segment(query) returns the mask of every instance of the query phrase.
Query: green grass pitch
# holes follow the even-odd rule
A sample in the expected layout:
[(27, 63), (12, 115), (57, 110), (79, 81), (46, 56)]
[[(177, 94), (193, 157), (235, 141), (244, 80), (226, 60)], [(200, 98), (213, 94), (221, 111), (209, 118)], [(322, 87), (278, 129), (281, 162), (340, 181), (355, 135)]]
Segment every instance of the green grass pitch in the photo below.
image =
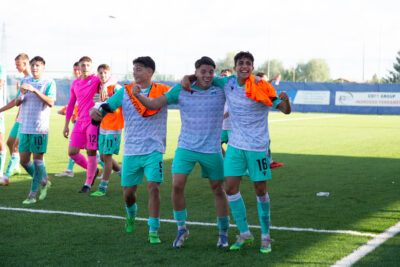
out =
[[(267, 184), (271, 200), (271, 223), (274, 227), (307, 228), (329, 230), (348, 230), (372, 234), (380, 234), (400, 221), (400, 116), (294, 113), (287, 116), (274, 112), (269, 114), (273, 159), (285, 163), (283, 167), (272, 170), (273, 179)], [(161, 245), (150, 245), (147, 241), (148, 227), (146, 221), (137, 221), (135, 233), (130, 234), (124, 233), (124, 221), (120, 219), (38, 213), (0, 209), (0, 266), (7, 266), (131, 266), (154, 266), (158, 265), (195, 266), (330, 266), (367, 242), (373, 237), (347, 234), (271, 229), (273, 253), (264, 255), (259, 253), (260, 229), (250, 229), (256, 238), (253, 244), (235, 252), (216, 248), (218, 230), (216, 226), (188, 225), (190, 236), (182, 249), (173, 249), (172, 244), (176, 234), (176, 224), (162, 221), (160, 231)], [(21, 204), (29, 192), (30, 183), (25, 174), (11, 177), (9, 187), (0, 187), (0, 207), (24, 208), (85, 213), (105, 215), (125, 216), (120, 179), (116, 174), (112, 175), (107, 196), (98, 199), (77, 193), (85, 181), (85, 173), (79, 166), (75, 166), (75, 178), (57, 178), (54, 174), (65, 170), (67, 163), (67, 151), (68, 141), (61, 136), (65, 117), (56, 114), (57, 106), (52, 112), (48, 151), (45, 157), (46, 166), (53, 184), (46, 199), (28, 207)], [(189, 177), (186, 189), (188, 220), (193, 222), (216, 223), (216, 216), (212, 194), (207, 180), (200, 178), (200, 169), (197, 165)], [(170, 110), (168, 121), (167, 149), (164, 159), (164, 171), (165, 181), (161, 186), (162, 205), (161, 219), (173, 219), (171, 200), (171, 165), (180, 129), (179, 111)], [(400, 235), (398, 234), (357, 262), (354, 266), (400, 266)], [(247, 209), (248, 220), (251, 225), (259, 225), (254, 190), (249, 178), (243, 177), (241, 190)], [(138, 217), (148, 218), (146, 182), (137, 190)], [(16, 110), (5, 114), (7, 135), (15, 119)], [(232, 226), (229, 231), (229, 243), (234, 243), (238, 229)], [(317, 192), (329, 192), (329, 197), (317, 197)], [(117, 160), (121, 163), (122, 156), (118, 155)]]

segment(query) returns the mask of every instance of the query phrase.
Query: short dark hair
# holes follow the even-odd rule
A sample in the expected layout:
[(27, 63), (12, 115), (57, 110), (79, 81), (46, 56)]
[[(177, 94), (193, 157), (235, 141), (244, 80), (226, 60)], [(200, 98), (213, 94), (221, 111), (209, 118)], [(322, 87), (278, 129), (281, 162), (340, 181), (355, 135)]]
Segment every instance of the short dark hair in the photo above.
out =
[(220, 73), (227, 72), (233, 73), (234, 72), (230, 69), (222, 69), (220, 72)]
[(214, 67), (215, 70), (216, 66), (215, 63), (210, 57), (204, 56), (202, 57), (195, 62), (195, 67), (196, 69), (200, 68), (201, 65), (209, 65)]
[(98, 66), (97, 71), (98, 71), (103, 68), (103, 69), (107, 70), (111, 70), (110, 69), (109, 65), (105, 64), (102, 64)]
[(255, 75), (261, 78), (262, 78), (267, 75), (263, 72), (259, 72)]
[(237, 53), (234, 58), (234, 63), (236, 67), (236, 65), (238, 60), (243, 59), (241, 58), (246, 58), (250, 60), (254, 66), (254, 59), (253, 55), (249, 52), (248, 51), (246, 52), (242, 51), (238, 53)]
[(87, 56), (84, 56), (80, 58), (78, 62), (78, 63), (85, 62), (92, 62), (91, 58)]
[(42, 57), (38, 56), (36, 56), (30, 60), (30, 65), (31, 65), (35, 62), (40, 62), (44, 65), (45, 65), (45, 61)]
[(79, 62), (75, 62), (73, 66), (74, 67), (79, 67)]
[(24, 53), (20, 53), (20, 55), (19, 53), (15, 59), (15, 61), (18, 60), (28, 60), (29, 62), (29, 57), (28, 55)]
[(138, 64), (138, 63), (143, 65), (143, 66), (147, 68), (151, 68), (153, 71), (154, 74), (156, 68), (154, 60), (151, 57), (147, 56), (142, 56), (144, 57), (139, 57), (133, 60), (133, 65)]

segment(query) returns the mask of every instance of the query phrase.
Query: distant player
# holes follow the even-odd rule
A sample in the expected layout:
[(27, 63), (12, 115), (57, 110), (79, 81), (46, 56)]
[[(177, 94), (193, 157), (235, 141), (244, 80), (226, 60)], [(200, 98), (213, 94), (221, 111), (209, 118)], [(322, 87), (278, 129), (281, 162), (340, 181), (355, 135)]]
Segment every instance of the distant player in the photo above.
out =
[[(104, 168), (102, 178), (97, 191), (89, 195), (94, 197), (105, 196), (112, 170), (118, 173), (117, 174), (121, 175), (121, 168), (117, 161), (112, 158), (112, 154), (118, 155), (120, 147), (122, 128), (123, 130), (124, 122), (121, 106), (112, 113), (106, 115), (102, 120), (100, 125), (99, 144), (99, 150), (101, 159), (104, 163)], [(101, 64), (97, 70), (97, 74), (101, 82), (102, 101), (104, 101), (115, 94), (122, 87), (116, 83), (110, 81), (111, 79), (111, 70), (109, 66), (105, 64)]]
[[(271, 141), (269, 133), (269, 128), (267, 124), (267, 155), (271, 169), (273, 168), (277, 168), (283, 166), (283, 163), (274, 162), (272, 158), (272, 155), (270, 147), (271, 143)], [(267, 75), (266, 74), (262, 72), (259, 72), (255, 75), (266, 81), (269, 83), (271, 83), (275, 80), (277, 85), (278, 83), (279, 85), (280, 77), (281, 77), (280, 74), (277, 75), (271, 79), (268, 79)]]
[[(4, 115), (2, 112), (0, 115), (0, 177), (4, 176), (3, 175), (5, 164), (7, 152), (6, 150), (5, 139), (5, 130)], [(7, 92), (6, 91), (6, 87), (7, 83), (6, 79), (6, 71), (4, 66), (0, 65), (0, 106), (4, 105), (5, 96)]]
[(225, 99), (225, 95), (223, 89), (212, 85), (214, 75), (215, 65), (214, 61), (208, 57), (203, 57), (195, 62), (195, 71), (196, 81), (191, 92), (183, 91), (181, 85), (174, 86), (170, 91), (155, 99), (151, 99), (141, 95), (139, 90), (136, 90), (134, 94), (142, 103), (146, 108), (154, 109), (158, 109), (170, 104), (178, 104), (180, 111), (182, 124), (177, 147), (172, 166), (173, 185), (172, 190), (172, 198), (174, 219), (177, 221), (178, 231), (173, 247), (182, 247), (189, 234), (186, 225), (187, 212), (184, 191), (188, 176), (198, 161), (202, 170), (201, 178), (209, 178), (211, 189), (214, 195), (216, 212), (218, 217), (217, 222), (219, 230), (219, 238), (217, 243), (217, 247), (228, 247), (229, 210), (227, 199), (223, 186), (224, 179), (223, 170), (223, 161), (221, 152), (220, 139), (222, 124)]
[[(229, 139), (229, 135), (231, 130), (230, 121), (227, 103), (225, 103), (224, 110), (223, 121), (222, 125), (221, 138), (221, 147), (223, 158), (225, 155), (225, 151), (223, 147), (224, 142), (226, 144), (227, 144)], [(223, 77), (227, 77), (232, 75), (233, 74), (231, 69), (223, 69), (222, 71), (221, 69), (220, 76)]]
[[(25, 78), (21, 83), (19, 96), (17, 97), (16, 104), (21, 106), (20, 115), (22, 119), (20, 134), (19, 150), (21, 158), (21, 164), (29, 174), (33, 176), (30, 192), (27, 199), (22, 204), (32, 204), (36, 202), (36, 195), (40, 185), (41, 189), (39, 200), (44, 200), (51, 185), (50, 181), (46, 179), (47, 174), (43, 158), (44, 153), (46, 153), (47, 149), (49, 127), (50, 109), (54, 105), (56, 97), (56, 85), (54, 81), (43, 76), (45, 65), (44, 59), (39, 56), (35, 56), (30, 62), (32, 77)], [(33, 152), (33, 163), (29, 160)]]
[(160, 226), (160, 185), (163, 181), (163, 154), (165, 153), (166, 137), (167, 109), (149, 110), (143, 106), (133, 94), (132, 91), (133, 87), (139, 87), (142, 94), (151, 98), (156, 98), (169, 90), (168, 86), (152, 82), (151, 79), (155, 71), (155, 63), (151, 57), (139, 57), (133, 60), (133, 76), (136, 82), (129, 85), (126, 85), (104, 103), (100, 105), (91, 111), (92, 118), (96, 121), (100, 121), (105, 114), (113, 112), (122, 106), (124, 121), (124, 151), (122, 169), (121, 185), (122, 185), (127, 214), (126, 219), (126, 232), (133, 232), (135, 227), (135, 219), (137, 211), (136, 197), (137, 185), (142, 184), (144, 175), (146, 176), (148, 189), (149, 227), (149, 241), (153, 244), (157, 244), (161, 242), (158, 234), (158, 230)]
[[(19, 166), (20, 164), (20, 157), (18, 149), (19, 141), (20, 123), (21, 125), (20, 107), (19, 107), (15, 122), (11, 130), (7, 141), (7, 145), (9, 149), (11, 156), (10, 160), (8, 164), (7, 169), (4, 175), (0, 180), (0, 183), (6, 186), (9, 184), (9, 179), (14, 172), (20, 175), (21, 171)], [(15, 58), (15, 62), (16, 68), (19, 73), (23, 73), (24, 77), (22, 79), (30, 77), (30, 66), (28, 54), (22, 53)], [(16, 106), (16, 97), (6, 105), (4, 107), (0, 108), (0, 112), (3, 112), (15, 106)], [(21, 83), (21, 81), (17, 81), (17, 94)]]
[[(282, 91), (277, 99), (275, 89), (263, 80), (255, 84), (255, 77), (251, 75), (254, 68), (254, 57), (248, 52), (239, 52), (234, 58), (236, 76), (215, 78), (213, 84), (224, 88), (231, 120), (231, 132), (224, 160), (224, 174), (226, 181), (226, 191), (231, 211), (240, 232), (234, 245), (229, 248), (236, 251), (255, 239), (249, 231), (246, 215), (246, 209), (239, 190), (241, 179), (248, 169), (251, 182), (253, 182), (257, 198), (257, 204), (261, 228), (261, 253), (271, 253), (271, 241), (269, 229), (270, 221), (270, 200), (267, 191), (267, 180), (271, 179), (271, 174), (266, 154), (268, 109), (271, 105), (288, 115), (291, 111), (288, 95)], [(184, 86), (189, 87), (187, 82)]]
[[(81, 78), (74, 81), (76, 81), (71, 87), (71, 91), (70, 98), (67, 109), (65, 124), (63, 132), (64, 137), (68, 139), (69, 133), (69, 124), (75, 105), (78, 104), (78, 116), (75, 125), (71, 134), (71, 140), (69, 146), (69, 155), (78, 165), (87, 170), (86, 180), (84, 186), (77, 193), (89, 193), (99, 171), (97, 168), (96, 152), (98, 148), (98, 127), (91, 124), (91, 119), (88, 111), (94, 106), (94, 96), (99, 93), (100, 79), (92, 73), (92, 61), (89, 57), (85, 56), (79, 60), (79, 65), (81, 72)], [(86, 149), (88, 157), (87, 159), (80, 153), (80, 149)]]

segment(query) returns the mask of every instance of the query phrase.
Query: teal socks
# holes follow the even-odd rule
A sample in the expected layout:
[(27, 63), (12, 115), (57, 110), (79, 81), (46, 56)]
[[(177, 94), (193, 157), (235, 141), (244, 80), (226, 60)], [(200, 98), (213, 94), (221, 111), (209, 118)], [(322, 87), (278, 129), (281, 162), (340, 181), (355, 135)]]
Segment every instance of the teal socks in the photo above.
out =
[(33, 163), (34, 172), (31, 187), (31, 192), (37, 192), (40, 185), (43, 179), (43, 178), (47, 172), (46, 171), (43, 160), (34, 160), (34, 165)]
[(0, 175), (3, 176), (4, 172), (5, 163), (7, 154), (6, 155), (7, 151), (5, 150), (3, 151), (1, 151), (0, 154)]
[(109, 183), (109, 181), (102, 180), (99, 186), (98, 190), (101, 192), (106, 193), (107, 188)]
[(262, 235), (267, 235), (269, 234), (270, 222), (270, 201), (268, 193), (265, 194), (267, 195), (260, 197), (257, 196), (257, 206), (259, 217), (261, 227), (261, 231)]
[(217, 219), (217, 223), (219, 230), (220, 233), (227, 233), (229, 227), (229, 223), (230, 217), (228, 216), (224, 217), (218, 217)]
[(136, 203), (131, 206), (129, 208), (127, 205), (125, 206), (126, 210), (128, 216), (131, 217), (131, 218), (136, 216), (137, 210), (137, 205)]
[(178, 228), (185, 228), (186, 226), (185, 219), (186, 221), (187, 215), (187, 211), (185, 208), (184, 210), (178, 211), (173, 210), (174, 218), (177, 222)]
[(35, 170), (34, 164), (31, 161), (29, 162), (25, 165), (23, 165), (23, 167), (30, 176), (33, 177)]
[(236, 223), (240, 233), (244, 233), (249, 231), (246, 215), (246, 210), (243, 199), (242, 198), (240, 192), (236, 193), (238, 194), (228, 196), (228, 199), (232, 214)]
[(67, 170), (72, 171), (73, 171), (73, 170), (75, 163), (69, 156), (68, 167), (67, 165)]
[(20, 161), (20, 157), (19, 156), (15, 156), (13, 152), (13, 154), (12, 157), (11, 157), (7, 167), (7, 169), (4, 176), (11, 177), (12, 174), (17, 167)]
[(148, 224), (149, 228), (150, 227), (149, 231), (152, 232), (157, 232), (160, 227), (160, 218), (157, 218), (149, 217)]

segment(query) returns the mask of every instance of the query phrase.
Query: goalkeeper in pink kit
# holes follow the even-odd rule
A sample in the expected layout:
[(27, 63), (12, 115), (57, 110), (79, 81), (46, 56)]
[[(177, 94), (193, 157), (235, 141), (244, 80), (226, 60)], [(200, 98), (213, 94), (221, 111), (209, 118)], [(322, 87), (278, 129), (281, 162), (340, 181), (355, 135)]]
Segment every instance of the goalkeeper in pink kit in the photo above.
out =
[[(71, 90), (70, 99), (67, 108), (65, 126), (63, 132), (64, 137), (68, 138), (69, 132), (69, 123), (73, 113), (75, 105), (78, 104), (78, 116), (76, 120), (76, 123), (71, 134), (71, 140), (68, 153), (71, 159), (73, 159), (76, 164), (87, 170), (86, 181), (79, 193), (89, 193), (97, 175), (98, 175), (96, 152), (98, 148), (98, 127), (91, 124), (91, 118), (88, 111), (94, 106), (94, 98), (99, 95), (99, 86), (101, 82), (98, 77), (91, 73), (92, 67), (92, 61), (89, 57), (85, 56), (79, 60), (79, 64), (81, 71), (81, 76), (79, 80), (71, 86)], [(80, 149), (86, 149), (87, 153), (87, 159), (80, 153)]]

